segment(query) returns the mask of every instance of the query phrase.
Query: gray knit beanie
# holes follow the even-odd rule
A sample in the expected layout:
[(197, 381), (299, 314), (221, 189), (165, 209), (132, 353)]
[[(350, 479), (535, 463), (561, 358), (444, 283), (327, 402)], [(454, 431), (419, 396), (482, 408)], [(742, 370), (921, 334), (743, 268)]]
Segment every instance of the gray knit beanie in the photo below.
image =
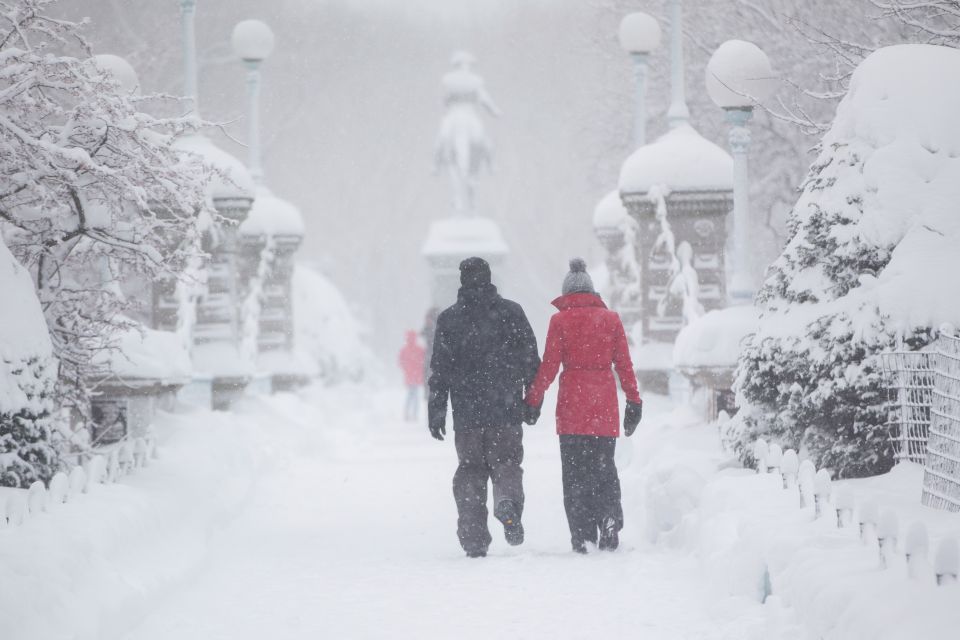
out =
[(574, 293), (595, 293), (592, 281), (589, 275), (586, 271), (586, 264), (584, 260), (580, 258), (576, 258), (569, 260), (570, 272), (565, 276), (562, 287), (562, 294), (566, 295)]

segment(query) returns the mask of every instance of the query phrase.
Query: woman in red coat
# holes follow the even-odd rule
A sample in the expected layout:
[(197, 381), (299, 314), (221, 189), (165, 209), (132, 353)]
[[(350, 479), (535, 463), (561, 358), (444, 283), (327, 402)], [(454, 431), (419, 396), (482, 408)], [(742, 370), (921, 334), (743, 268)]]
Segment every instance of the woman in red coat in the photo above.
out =
[(627, 401), (623, 428), (627, 436), (632, 435), (641, 418), (642, 404), (623, 326), (618, 313), (608, 310), (595, 290), (582, 259), (573, 259), (562, 287), (563, 295), (552, 302), (560, 310), (551, 317), (542, 364), (526, 395), (530, 421), (535, 421), (546, 392), (563, 364), (556, 413), (556, 425), (560, 440), (564, 501), (574, 552), (586, 553), (585, 541), (599, 542), (599, 549), (613, 550), (617, 548), (623, 521), (619, 480), (614, 461), (615, 444), (620, 431), (617, 388), (613, 373), (615, 369)]
[(424, 384), (425, 360), (425, 349), (418, 343), (416, 331), (408, 330), (406, 334), (406, 342), (398, 355), (398, 363), (403, 372), (405, 385), (408, 391), (405, 406), (405, 420), (414, 422), (417, 418), (420, 400), (419, 388)]

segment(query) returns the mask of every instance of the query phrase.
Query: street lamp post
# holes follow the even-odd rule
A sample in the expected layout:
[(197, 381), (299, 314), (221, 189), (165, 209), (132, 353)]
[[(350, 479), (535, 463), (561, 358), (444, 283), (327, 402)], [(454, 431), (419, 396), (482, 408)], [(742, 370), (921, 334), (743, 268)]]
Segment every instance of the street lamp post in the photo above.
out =
[(728, 139), (734, 160), (734, 217), (732, 271), (730, 294), (732, 304), (750, 304), (754, 293), (750, 274), (748, 253), (750, 222), (748, 157), (751, 139), (748, 123), (752, 117), (755, 104), (769, 97), (775, 89), (777, 80), (766, 54), (754, 44), (739, 40), (731, 40), (722, 44), (713, 54), (707, 66), (706, 85), (711, 99), (726, 112), (726, 119), (731, 126)]
[(670, 128), (675, 128), (689, 122), (690, 115), (685, 96), (685, 65), (683, 49), (683, 21), (682, 0), (671, 0), (671, 104), (668, 111), (668, 121)]
[(637, 149), (646, 143), (646, 102), (647, 62), (650, 53), (659, 46), (661, 38), (661, 32), (658, 21), (647, 13), (637, 12), (626, 15), (620, 23), (618, 33), (620, 46), (633, 58), (636, 82), (636, 100), (634, 118), (634, 144)]
[(274, 44), (274, 36), (269, 26), (258, 20), (245, 20), (236, 25), (232, 34), (231, 41), (234, 52), (244, 63), (247, 69), (248, 131), (248, 166), (252, 177), (260, 185), (263, 180), (263, 174), (260, 139), (259, 112), (259, 101), (261, 82), (260, 65), (271, 54)]
[(184, 60), (184, 83), (185, 95), (191, 102), (191, 111), (194, 117), (199, 117), (198, 108), (198, 88), (195, 31), (195, 20), (196, 0), (180, 0), (181, 12), (182, 37)]

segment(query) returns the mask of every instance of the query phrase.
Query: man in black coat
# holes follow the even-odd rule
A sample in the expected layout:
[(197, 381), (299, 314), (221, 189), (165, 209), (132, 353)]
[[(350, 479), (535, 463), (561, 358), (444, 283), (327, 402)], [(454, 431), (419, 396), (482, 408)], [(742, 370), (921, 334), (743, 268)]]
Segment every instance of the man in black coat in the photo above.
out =
[(441, 441), (444, 437), (448, 394), (452, 402), (455, 442), (459, 464), (453, 480), (453, 489), (458, 511), (458, 536), (462, 547), (469, 557), (484, 557), (491, 540), (487, 524), (487, 481), (492, 479), (495, 517), (503, 523), (506, 541), (514, 546), (523, 543), (522, 511), (524, 498), (522, 484), (522, 421), (534, 424), (536, 417), (523, 401), (523, 393), (535, 377), (540, 362), (536, 339), (521, 306), (501, 297), (492, 283), (489, 263), (475, 256), (460, 263), (461, 286), (456, 303), (442, 312), (437, 321), (430, 367), (429, 429), (433, 437)]

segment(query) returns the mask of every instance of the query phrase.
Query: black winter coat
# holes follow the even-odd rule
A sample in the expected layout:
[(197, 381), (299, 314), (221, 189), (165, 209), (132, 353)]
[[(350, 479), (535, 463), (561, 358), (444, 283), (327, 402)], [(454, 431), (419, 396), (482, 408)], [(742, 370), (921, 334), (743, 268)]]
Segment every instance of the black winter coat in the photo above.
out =
[(517, 425), (521, 423), (523, 394), (536, 375), (540, 362), (535, 335), (520, 305), (499, 295), (495, 286), (489, 284), (476, 287), (461, 287), (457, 302), (442, 312), (437, 320), (431, 363), (429, 410), (430, 424), (443, 423), (446, 415), (448, 393), (452, 401), (454, 429), (490, 426)]

